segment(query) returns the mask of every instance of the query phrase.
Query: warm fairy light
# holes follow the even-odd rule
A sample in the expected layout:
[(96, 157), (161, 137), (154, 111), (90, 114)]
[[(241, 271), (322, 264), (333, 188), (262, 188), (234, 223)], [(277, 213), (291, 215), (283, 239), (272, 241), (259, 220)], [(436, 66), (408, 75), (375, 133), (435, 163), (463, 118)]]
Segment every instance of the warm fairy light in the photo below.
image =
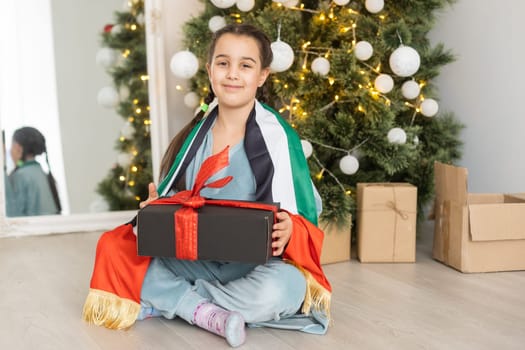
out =
[(326, 17), (324, 13), (321, 13), (319, 16), (319, 20), (321, 21), (325, 21)]
[(241, 15), (237, 13), (233, 13), (229, 15), (233, 17), (236, 18), (241, 18)]
[(176, 90), (181, 91), (182, 90), (182, 86), (180, 85), (176, 85)]
[(151, 120), (149, 119), (145, 119), (144, 121), (144, 125), (151, 125)]
[(279, 109), (279, 113), (281, 113), (285, 112), (286, 108), (283, 107)]
[(335, 101), (339, 101), (339, 95), (335, 95), (334, 99)]
[(132, 172), (137, 172), (138, 171), (138, 167), (136, 166), (132, 166), (131, 169)]
[(122, 54), (122, 56), (126, 58), (130, 55), (131, 51), (129, 49), (125, 49)]
[(362, 75), (366, 74), (367, 73), (363, 70), (361, 70), (358, 72)]
[(148, 106), (150, 105), (146, 106), (146, 110), (149, 111), (150, 111), (150, 106)]
[(280, 83), (280, 81), (281, 80), (277, 79), (272, 80), (276, 83)]
[(309, 114), (307, 112), (303, 112), (302, 115), (304, 117), (305, 117)]
[(363, 105), (358, 105), (358, 111), (362, 112), (363, 114), (365, 111), (364, 107), (361, 106)]
[(349, 31), (351, 28), (352, 27), (342, 27), (340, 30), (341, 33), (345, 33)]
[(375, 69), (377, 73), (379, 73), (381, 68), (381, 63), (379, 63)]
[(202, 89), (204, 92), (208, 92), (208, 87), (204, 86), (206, 87), (202, 87), (204, 88)]
[(335, 79), (333, 77), (329, 77), (328, 80), (331, 87), (335, 82)]
[(126, 180), (125, 176), (121, 175), (119, 178), (120, 181), (123, 182)]
[(136, 156), (138, 155), (138, 151), (137, 150), (133, 150), (132, 153), (135, 157)]
[(312, 42), (308, 41), (306, 42), (302, 45), (302, 49), (305, 50), (311, 43)]
[(142, 110), (141, 108), (136, 108), (135, 112), (137, 113), (135, 114), (139, 114), (143, 111)]
[(134, 31), (138, 28), (137, 27), (136, 24), (132, 24), (130, 27), (131, 30)]
[(129, 116), (131, 117), (128, 117), (128, 122), (133, 123), (135, 119), (133, 116)]
[(124, 142), (125, 141), (125, 137), (121, 136), (120, 136), (119, 140), (120, 142)]
[(354, 24), (353, 22), (352, 27), (354, 30), (357, 26), (357, 24), (355, 23)]
[(345, 193), (347, 195), (351, 195), (352, 191), (350, 190), (346, 190)]
[(333, 9), (331, 9), (329, 15), (327, 16), (331, 19), (335, 18), (334, 17)]
[(300, 76), (300, 80), (304, 81), (305, 79), (305, 77), (302, 73)]
[(141, 200), (140, 196), (135, 196), (135, 200), (140, 201)]
[(284, 87), (286, 89), (288, 89), (288, 84), (285, 84)]
[(130, 180), (128, 183), (128, 184), (130, 187), (134, 187), (135, 185), (135, 181), (134, 180)]
[(139, 102), (139, 100), (138, 99), (134, 99), (133, 102), (133, 104), (137, 105)]
[(386, 16), (385, 15), (381, 15), (378, 17), (382, 20), (385, 20)]
[(323, 173), (324, 175), (325, 168), (323, 168), (316, 176), (317, 180), (321, 180), (323, 177)]
[(143, 81), (149, 80), (149, 75), (141, 75), (140, 79)]

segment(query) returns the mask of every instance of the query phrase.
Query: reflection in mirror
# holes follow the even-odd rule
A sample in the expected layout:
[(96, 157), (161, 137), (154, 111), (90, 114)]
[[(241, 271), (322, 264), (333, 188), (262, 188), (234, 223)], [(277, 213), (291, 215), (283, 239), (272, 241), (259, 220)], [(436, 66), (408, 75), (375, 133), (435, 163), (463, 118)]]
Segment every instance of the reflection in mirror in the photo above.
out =
[[(56, 181), (63, 214), (58, 218), (30, 218), (6, 220), (4, 178), (0, 183), (0, 226), (15, 226), (20, 223), (52, 221), (66, 223), (60, 230), (64, 231), (82, 221), (96, 222), (98, 218), (109, 218), (106, 214), (91, 214), (105, 210), (96, 191), (97, 184), (103, 179), (116, 162), (117, 153), (114, 147), (124, 123), (115, 110), (102, 107), (97, 104), (97, 93), (102, 87), (112, 84), (109, 75), (95, 63), (96, 54), (100, 47), (100, 34), (105, 25), (112, 20), (114, 12), (122, 8), (122, 0), (80, 0), (76, 1), (58, 0), (8, 0), (0, 13), (0, 82), (0, 127), (5, 133), (5, 150), (0, 156), (5, 173), (14, 171), (15, 165), (10, 156), (11, 142), (14, 130), (24, 126), (31, 126), (39, 129), (46, 138), (49, 163)], [(37, 159), (47, 173), (48, 167), (44, 156)], [(77, 215), (85, 215), (81, 220)], [(124, 218), (130, 213), (123, 213)], [(88, 224), (83, 229), (92, 227)]]

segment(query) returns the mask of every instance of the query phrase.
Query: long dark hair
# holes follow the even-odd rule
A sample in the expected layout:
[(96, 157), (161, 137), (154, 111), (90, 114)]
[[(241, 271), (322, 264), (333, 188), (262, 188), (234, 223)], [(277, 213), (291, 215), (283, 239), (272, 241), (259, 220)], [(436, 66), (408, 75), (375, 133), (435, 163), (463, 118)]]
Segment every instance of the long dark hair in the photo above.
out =
[[(262, 69), (270, 67), (273, 59), (273, 54), (271, 48), (271, 42), (267, 35), (260, 29), (252, 25), (251, 24), (230, 24), (215, 32), (212, 38), (209, 48), (207, 62), (211, 64), (218, 39), (225, 34), (233, 34), (241, 36), (247, 36), (255, 39), (259, 48)], [(172, 164), (184, 141), (196, 124), (202, 119), (205, 114), (205, 110), (200, 110), (193, 119), (173, 138), (164, 155), (161, 162), (160, 175), (161, 180), (168, 173)], [(262, 102), (267, 102), (267, 98), (266, 83), (257, 90), (256, 98)], [(210, 85), (208, 94), (204, 100), (205, 105), (209, 105), (215, 97), (212, 87)]]
[[(56, 182), (52, 174), (49, 164), (48, 153), (47, 151), (45, 138), (42, 133), (35, 128), (31, 127), (23, 127), (16, 130), (13, 135), (13, 140), (19, 144), (23, 148), (22, 159), (23, 163), (30, 157), (34, 157), (45, 153), (46, 162), (49, 170), (47, 178), (50, 188), (57, 210), (58, 215), (62, 209), (57, 189)], [(19, 168), (15, 168), (16, 171)]]

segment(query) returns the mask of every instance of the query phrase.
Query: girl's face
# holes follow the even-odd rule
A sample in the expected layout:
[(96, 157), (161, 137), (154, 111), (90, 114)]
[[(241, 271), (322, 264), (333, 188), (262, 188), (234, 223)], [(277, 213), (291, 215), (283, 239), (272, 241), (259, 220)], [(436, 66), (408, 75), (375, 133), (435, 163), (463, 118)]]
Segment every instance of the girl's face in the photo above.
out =
[(238, 108), (247, 107), (251, 108), (258, 87), (262, 86), (268, 76), (270, 69), (268, 68), (262, 69), (261, 64), (259, 48), (255, 39), (248, 36), (225, 33), (217, 40), (211, 63), (207, 65), (208, 73), (213, 90), (219, 101), (220, 105), (230, 108)]

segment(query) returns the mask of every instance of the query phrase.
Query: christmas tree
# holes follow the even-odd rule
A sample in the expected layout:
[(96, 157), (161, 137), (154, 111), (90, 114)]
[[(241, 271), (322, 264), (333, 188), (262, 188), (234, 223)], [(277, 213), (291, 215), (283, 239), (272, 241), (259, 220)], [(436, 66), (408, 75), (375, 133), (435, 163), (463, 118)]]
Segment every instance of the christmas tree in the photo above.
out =
[[(303, 141), (303, 148), (308, 158), (312, 178), (323, 199), (323, 219), (339, 221), (347, 219), (349, 212), (355, 218), (356, 199), (355, 192), (357, 182), (409, 182), (418, 187), (419, 214), (433, 196), (433, 161), (450, 162), (459, 159), (461, 143), (459, 136), (462, 125), (456, 121), (451, 113), (438, 113), (437, 92), (432, 80), (439, 74), (439, 69), (453, 60), (453, 55), (440, 44), (432, 46), (427, 37), (435, 19), (436, 12), (454, 0), (363, 0), (305, 1), (289, 0), (205, 0), (202, 14), (189, 20), (184, 27), (186, 51), (182, 51), (174, 56), (170, 65), (175, 75), (191, 79), (185, 102), (192, 107), (207, 94), (209, 87), (205, 66), (211, 31), (217, 30), (228, 23), (241, 22), (254, 24), (264, 30), (273, 42), (274, 61), (271, 68), (273, 72), (267, 83), (272, 99), (269, 104), (280, 112), (297, 131)], [(199, 61), (197, 72), (188, 74), (188, 57), (194, 54)]]
[(149, 105), (148, 100), (146, 48), (144, 18), (144, 5), (142, 0), (128, 1), (126, 10), (115, 12), (115, 23), (106, 25), (101, 34), (102, 47), (97, 54), (96, 60), (98, 64), (106, 68), (113, 80), (113, 85), (102, 88), (98, 95), (98, 101), (103, 107), (116, 108), (119, 115), (123, 117), (126, 122), (123, 128), (115, 146), (119, 153), (116, 164), (98, 185), (97, 192), (103, 196), (109, 205), (110, 210), (138, 209), (138, 203), (146, 199), (148, 195), (148, 183), (152, 181)]

